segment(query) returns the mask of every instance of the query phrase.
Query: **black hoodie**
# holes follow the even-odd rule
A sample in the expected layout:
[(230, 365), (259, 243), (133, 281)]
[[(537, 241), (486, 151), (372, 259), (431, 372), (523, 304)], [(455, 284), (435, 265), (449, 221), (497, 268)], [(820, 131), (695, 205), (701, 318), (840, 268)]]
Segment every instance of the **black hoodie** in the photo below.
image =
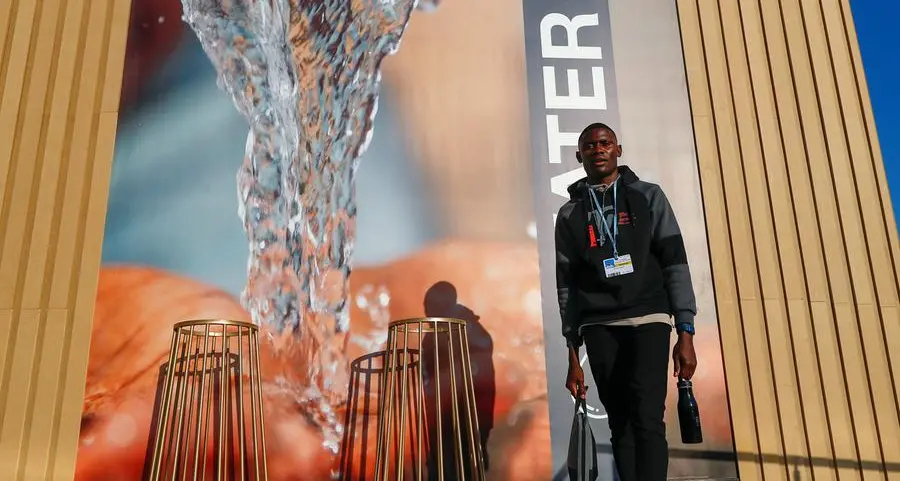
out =
[[(606, 276), (602, 261), (613, 257), (612, 244), (605, 239), (602, 223), (594, 220), (587, 179), (583, 178), (569, 186), (570, 200), (560, 208), (555, 228), (557, 287), (563, 334), (571, 346), (581, 346), (581, 329), (588, 325), (658, 313), (674, 315), (676, 325), (693, 323), (696, 305), (683, 239), (671, 205), (659, 185), (642, 181), (627, 166), (620, 166), (616, 182), (618, 231), (616, 243), (619, 255), (631, 255), (634, 273), (610, 277)], [(610, 209), (604, 213), (611, 225), (613, 187), (597, 195), (598, 200)]]

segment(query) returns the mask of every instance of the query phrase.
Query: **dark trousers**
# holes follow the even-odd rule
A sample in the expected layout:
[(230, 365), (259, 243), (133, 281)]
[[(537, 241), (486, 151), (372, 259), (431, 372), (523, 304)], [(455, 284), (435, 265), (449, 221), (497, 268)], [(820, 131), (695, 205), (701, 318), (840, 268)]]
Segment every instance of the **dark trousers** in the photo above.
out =
[(668, 454), (664, 416), (667, 389), (671, 327), (661, 322), (636, 326), (591, 326), (584, 329), (583, 336), (590, 365), (599, 397), (607, 412), (613, 453), (620, 481), (663, 481), (667, 478)]

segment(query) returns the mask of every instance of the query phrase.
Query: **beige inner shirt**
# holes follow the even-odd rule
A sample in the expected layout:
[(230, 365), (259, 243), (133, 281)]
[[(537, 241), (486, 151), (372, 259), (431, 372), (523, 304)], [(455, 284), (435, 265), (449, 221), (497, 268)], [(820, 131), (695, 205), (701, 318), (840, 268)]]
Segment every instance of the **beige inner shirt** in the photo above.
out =
[(656, 313), (643, 316), (620, 319), (613, 320), (604, 322), (598, 325), (613, 326), (635, 326), (653, 323), (664, 323), (674, 327), (674, 320), (669, 314), (663, 313)]

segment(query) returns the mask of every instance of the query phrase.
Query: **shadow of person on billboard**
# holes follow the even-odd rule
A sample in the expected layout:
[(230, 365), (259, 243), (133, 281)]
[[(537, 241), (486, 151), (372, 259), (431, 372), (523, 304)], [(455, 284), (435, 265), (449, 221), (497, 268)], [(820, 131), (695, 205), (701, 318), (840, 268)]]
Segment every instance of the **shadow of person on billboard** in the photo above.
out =
[[(424, 297), (424, 309), (426, 317), (443, 317), (459, 319), (466, 322), (467, 340), (475, 394), (475, 409), (478, 423), (485, 469), (487, 471), (490, 465), (487, 447), (488, 440), (494, 425), (494, 409), (496, 394), (496, 384), (493, 357), (493, 342), (490, 335), (480, 322), (480, 317), (469, 308), (458, 303), (457, 291), (454, 285), (446, 281), (440, 281), (430, 287)], [(434, 350), (434, 336), (430, 336), (423, 342), (422, 351), (423, 360), (427, 366)], [(450, 449), (444, 447), (446, 461), (443, 466), (452, 466), (454, 457)], [(441, 345), (441, 362), (444, 367), (443, 353), (450, 348)], [(458, 341), (453, 343), (456, 346), (460, 345)]]

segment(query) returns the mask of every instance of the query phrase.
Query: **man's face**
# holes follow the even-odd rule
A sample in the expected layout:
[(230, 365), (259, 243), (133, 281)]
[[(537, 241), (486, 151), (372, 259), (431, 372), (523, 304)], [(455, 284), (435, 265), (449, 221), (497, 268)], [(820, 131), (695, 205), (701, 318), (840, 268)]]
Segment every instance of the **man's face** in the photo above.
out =
[(606, 179), (616, 171), (618, 160), (622, 152), (614, 133), (602, 128), (596, 128), (584, 134), (579, 143), (579, 147), (576, 157), (581, 162), (588, 177), (592, 181), (597, 182)]

